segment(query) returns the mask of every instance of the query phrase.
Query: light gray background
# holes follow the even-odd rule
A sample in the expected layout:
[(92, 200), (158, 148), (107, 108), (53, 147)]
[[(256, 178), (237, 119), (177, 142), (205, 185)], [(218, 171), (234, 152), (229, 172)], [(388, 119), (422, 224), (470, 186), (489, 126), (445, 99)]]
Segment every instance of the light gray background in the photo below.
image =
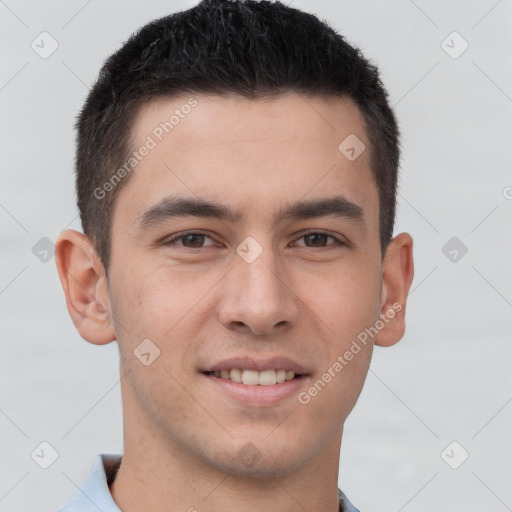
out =
[[(340, 485), (361, 512), (512, 511), (512, 409), (511, 344), (512, 310), (512, 199), (511, 145), (512, 123), (512, 0), (434, 1), (409, 0), (375, 1), (294, 0), (291, 4), (326, 19), (379, 65), (403, 132), (403, 160), (396, 233), (406, 230), (414, 236), (416, 271), (407, 311), (407, 334), (394, 348), (376, 349), (367, 382), (355, 410), (347, 421), (341, 456)], [(28, 1), (0, 0), (0, 31), (2, 42), (0, 81), (1, 168), (0, 209), (1, 240), (0, 293), (2, 352), (0, 359), (0, 510), (51, 512), (68, 500), (87, 477), (95, 453), (122, 452), (122, 429), (117, 346), (95, 347), (80, 338), (68, 315), (53, 259), (43, 264), (31, 249), (44, 236), (54, 242), (59, 232), (68, 227), (80, 230), (75, 203), (73, 173), (75, 117), (105, 58), (138, 28), (152, 19), (192, 6), (193, 1)], [(44, 440), (58, 450), (59, 458), (46, 470), (40, 468), (29, 455)], [(469, 459), (457, 469), (450, 468), (440, 454), (454, 440), (469, 452)], [(48, 59), (42, 59), (30, 46), (42, 31), (48, 31), (60, 46)], [(469, 48), (455, 60), (440, 45), (455, 30), (469, 43)], [(454, 263), (443, 254), (442, 247), (454, 236), (469, 248), (466, 255)], [(453, 53), (463, 48), (458, 37), (446, 40)], [(461, 447), (444, 457), (453, 464), (459, 459)]]

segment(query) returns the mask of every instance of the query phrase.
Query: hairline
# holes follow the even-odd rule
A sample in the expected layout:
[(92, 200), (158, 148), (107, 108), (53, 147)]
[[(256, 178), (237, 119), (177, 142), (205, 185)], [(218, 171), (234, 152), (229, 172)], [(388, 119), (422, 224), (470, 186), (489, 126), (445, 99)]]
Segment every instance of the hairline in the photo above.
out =
[[(387, 245), (382, 247), (381, 232), (383, 219), (382, 211), (381, 190), (377, 180), (378, 170), (375, 159), (376, 143), (369, 128), (366, 112), (354, 98), (348, 93), (320, 92), (316, 93), (306, 92), (296, 88), (289, 88), (285, 90), (267, 90), (257, 91), (253, 94), (246, 94), (229, 89), (210, 91), (176, 89), (167, 94), (141, 95), (129, 98), (127, 102), (129, 106), (127, 110), (129, 126), (126, 130), (126, 135), (122, 138), (121, 146), (124, 150), (116, 164), (118, 166), (128, 159), (130, 154), (136, 149), (136, 133), (137, 125), (144, 108), (149, 108), (157, 103), (186, 97), (191, 95), (206, 98), (222, 98), (233, 99), (242, 98), (256, 101), (263, 100), (279, 99), (289, 94), (295, 94), (312, 98), (319, 98), (337, 100), (349, 100), (356, 108), (361, 117), (364, 133), (369, 143), (369, 164), (372, 180), (377, 190), (378, 198), (378, 236), (381, 249), (381, 259), (384, 258)], [(108, 279), (108, 268), (111, 262), (112, 248), (112, 239), (114, 215), (118, 196), (124, 187), (131, 181), (133, 173), (129, 173), (112, 192), (110, 204), (108, 222), (108, 261), (104, 262), (105, 273)], [(126, 102), (122, 107), (126, 109)]]

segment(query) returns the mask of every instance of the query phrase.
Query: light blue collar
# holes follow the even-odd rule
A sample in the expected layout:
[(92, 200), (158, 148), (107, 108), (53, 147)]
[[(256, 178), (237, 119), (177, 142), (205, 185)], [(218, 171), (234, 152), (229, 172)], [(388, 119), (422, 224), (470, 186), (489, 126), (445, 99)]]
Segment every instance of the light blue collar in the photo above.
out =
[[(109, 486), (113, 481), (122, 459), (122, 455), (116, 454), (98, 454), (95, 458), (88, 478), (84, 485), (77, 491), (70, 502), (56, 511), (59, 512), (99, 512), (121, 512), (111, 496)], [(359, 512), (349, 501), (339, 488), (338, 493), (340, 504), (340, 512)]]

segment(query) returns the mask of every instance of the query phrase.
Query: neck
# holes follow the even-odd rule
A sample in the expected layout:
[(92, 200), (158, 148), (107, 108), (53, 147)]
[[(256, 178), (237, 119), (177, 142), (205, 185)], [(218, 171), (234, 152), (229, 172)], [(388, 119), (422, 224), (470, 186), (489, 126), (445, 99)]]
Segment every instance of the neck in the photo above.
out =
[(201, 458), (187, 450), (167, 433), (160, 431), (135, 407), (123, 398), (124, 450), (122, 462), (110, 489), (113, 499), (123, 512), (135, 512), (141, 510), (155, 510), (159, 512), (241, 512), (266, 512), (273, 509), (282, 512), (339, 512), (338, 491), (338, 473), (342, 428), (336, 432), (320, 451), (307, 461), (297, 464), (291, 472), (276, 471), (265, 475), (232, 474), (218, 467), (207, 458)]
[(306, 510), (313, 512), (338, 512), (339, 508), (337, 489), (337, 471), (328, 471), (320, 461), (308, 466), (307, 470), (300, 470), (285, 476), (252, 479), (229, 474), (212, 467), (199, 469), (201, 465), (189, 460), (185, 461), (178, 457), (168, 458), (162, 456), (162, 452), (157, 449), (142, 453), (125, 449), (122, 462), (115, 480), (111, 486), (111, 493), (114, 500), (123, 512), (133, 512), (141, 510), (156, 510), (163, 512), (174, 512), (178, 510), (192, 512), (238, 512), (242, 510), (249, 512), (276, 510), (284, 512), (302, 512)]
[[(123, 512), (133, 512), (141, 510), (156, 510), (160, 512), (186, 511), (191, 512), (238, 512), (242, 510), (249, 512), (276, 510), (283, 512), (302, 512), (306, 510), (313, 512), (338, 512), (339, 507), (337, 491), (339, 442), (325, 446), (333, 455), (321, 454), (305, 466), (289, 474), (255, 478), (227, 473), (177, 449), (168, 442), (164, 447), (155, 436), (137, 436), (125, 438), (124, 454), (121, 465), (110, 490), (114, 500)], [(139, 440), (134, 444), (134, 438)]]

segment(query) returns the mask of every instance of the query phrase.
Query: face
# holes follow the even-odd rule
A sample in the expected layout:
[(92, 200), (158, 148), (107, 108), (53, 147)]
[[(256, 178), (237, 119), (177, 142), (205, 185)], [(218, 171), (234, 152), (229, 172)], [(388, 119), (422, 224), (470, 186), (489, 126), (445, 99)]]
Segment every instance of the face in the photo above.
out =
[[(369, 143), (359, 111), (350, 100), (288, 95), (268, 100), (196, 95), (194, 104), (185, 96), (150, 103), (140, 111), (133, 129), (133, 150), (150, 146), (133, 171), (129, 182), (118, 193), (113, 218), (112, 257), (109, 272), (110, 304), (123, 372), (128, 372), (122, 383), (126, 425), (145, 425), (171, 449), (180, 449), (207, 464), (235, 473), (286, 473), (334, 451), (341, 438), (342, 425), (360, 394), (371, 358), (372, 340), (351, 349), (363, 332), (378, 320), (381, 312), (382, 280), (378, 194), (370, 169)], [(353, 133), (367, 148), (355, 160), (338, 146)], [(172, 128), (164, 124), (177, 109)]]

